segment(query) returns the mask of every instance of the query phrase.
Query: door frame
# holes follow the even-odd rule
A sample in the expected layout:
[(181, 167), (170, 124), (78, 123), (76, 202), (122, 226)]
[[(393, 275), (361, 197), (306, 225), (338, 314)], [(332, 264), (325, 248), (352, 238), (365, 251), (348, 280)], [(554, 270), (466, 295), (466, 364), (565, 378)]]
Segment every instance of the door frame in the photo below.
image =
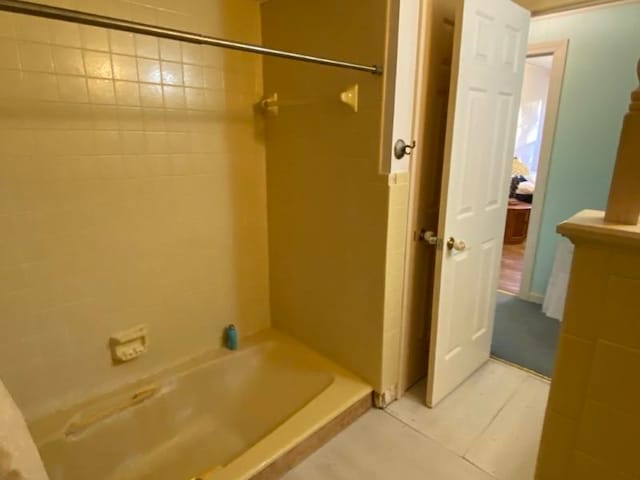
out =
[[(555, 135), (569, 43), (569, 39), (533, 44), (528, 45), (527, 58), (552, 55), (552, 63), (546, 107), (540, 152), (538, 162), (538, 173), (536, 178), (535, 195), (532, 206), (523, 262), (523, 267), (519, 295), (521, 299), (538, 303), (543, 303), (545, 297), (532, 291), (533, 272), (544, 207), (547, 184)], [(535, 17), (531, 22), (535, 22)]]
[[(412, 246), (414, 242), (413, 221), (417, 210), (416, 203), (418, 199), (417, 188), (419, 183), (417, 176), (421, 170), (421, 165), (424, 160), (422, 149), (422, 145), (417, 145), (414, 151), (413, 158), (409, 165), (409, 187), (408, 212), (406, 221), (405, 254), (403, 272), (403, 284), (400, 337), (400, 359), (398, 367), (396, 394), (397, 398), (401, 398), (410, 385), (406, 385), (405, 372), (407, 368), (409, 341), (408, 335), (410, 318), (409, 311), (412, 299), (413, 288), (409, 288), (414, 270), (413, 263)], [(422, 132), (425, 127), (426, 119), (426, 97), (425, 92), (429, 78), (427, 69), (429, 64), (428, 54), (430, 45), (427, 33), (430, 29), (431, 17), (431, 10), (426, 2), (420, 2), (420, 7), (418, 23), (418, 36), (416, 74), (414, 89), (413, 138), (417, 139), (422, 138)], [(425, 343), (425, 349), (429, 346)]]

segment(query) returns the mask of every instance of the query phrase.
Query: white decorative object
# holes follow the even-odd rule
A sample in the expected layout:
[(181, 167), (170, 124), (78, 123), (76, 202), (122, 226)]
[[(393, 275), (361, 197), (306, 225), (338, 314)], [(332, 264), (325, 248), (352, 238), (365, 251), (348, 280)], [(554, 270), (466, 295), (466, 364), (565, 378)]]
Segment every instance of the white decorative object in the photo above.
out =
[(140, 325), (127, 330), (119, 332), (111, 336), (110, 341), (111, 352), (114, 363), (121, 363), (131, 361), (146, 352), (147, 348), (147, 327), (144, 325)]
[(0, 383), (0, 479), (21, 480), (48, 480), (47, 474), (42, 463), (40, 456), (21, 413), (1, 380)]
[(562, 320), (570, 275), (573, 256), (574, 246), (567, 238), (562, 237), (558, 240), (554, 264), (547, 288), (543, 305), (543, 312), (549, 317)]

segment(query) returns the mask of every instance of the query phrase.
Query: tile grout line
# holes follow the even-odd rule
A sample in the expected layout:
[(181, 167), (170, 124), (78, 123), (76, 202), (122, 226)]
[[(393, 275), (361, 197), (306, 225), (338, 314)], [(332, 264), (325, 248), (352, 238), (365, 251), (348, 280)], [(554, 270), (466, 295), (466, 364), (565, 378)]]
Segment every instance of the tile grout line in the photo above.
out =
[[(473, 440), (472, 444), (465, 453), (463, 458), (480, 469), (486, 471), (480, 466), (475, 464), (471, 459), (466, 457), (466, 456), (470, 451), (472, 447), (493, 424), (501, 413), (505, 410), (509, 403), (513, 400), (525, 383), (529, 380), (544, 384), (548, 387), (550, 382), (540, 378), (534, 374), (529, 374), (525, 371), (526, 375), (525, 376), (514, 392), (505, 403), (498, 413), (492, 418), (490, 422), (480, 435), (475, 439)], [(487, 471), (495, 480), (502, 480), (497, 475)], [(547, 405), (545, 400), (544, 410), (546, 411)], [(538, 440), (538, 446), (540, 441)]]
[(461, 459), (474, 467), (479, 470), (485, 473), (493, 479), (498, 480), (500, 480), (494, 474), (486, 470), (472, 462), (471, 460), (463, 456), (462, 455)]
[(468, 454), (475, 442), (481, 438), (484, 433), (488, 430), (497, 418), (504, 410), (510, 402), (516, 395), (518, 391), (526, 381), (527, 376), (525, 375), (509, 397), (505, 401), (504, 403), (492, 417), (490, 420), (478, 435), (470, 442), (468, 447), (461, 457), (466, 459), (472, 463), (470, 459), (467, 459), (466, 455)]
[(394, 420), (400, 423), (421, 436), (427, 439), (432, 441), (454, 455), (458, 458), (471, 465), (475, 468), (487, 474), (492, 478), (497, 480), (497, 477), (472, 462), (471, 461), (450, 448), (438, 440), (430, 436), (426, 433), (421, 431), (415, 427), (407, 423), (401, 418), (396, 416), (392, 413), (387, 411), (387, 409), (384, 409), (383, 412), (388, 415)]
[(454, 454), (459, 457), (461, 456), (456, 452), (450, 448), (439, 441), (438, 439), (434, 438), (410, 424), (405, 422), (403, 419), (391, 413), (386, 409), (382, 411), (403, 425), (407, 427), (411, 430), (432, 441), (433, 441), (444, 448), (448, 451)]
[(526, 381), (528, 375), (524, 375), (521, 381), (510, 396), (505, 400), (504, 404), (500, 407), (496, 413), (490, 420), (482, 430), (473, 440), (471, 440), (468, 447), (462, 455), (461, 458), (477, 468), (485, 472), (493, 478), (498, 479), (493, 473), (483, 469), (482, 467), (474, 463), (467, 455), (475, 444), (482, 436), (492, 425), (498, 417), (504, 410), (506, 407), (516, 395), (518, 391)]
[(516, 386), (511, 394), (506, 398), (504, 402), (496, 412), (490, 419), (480, 433), (471, 440), (467, 449), (461, 454), (450, 448), (437, 439), (432, 437), (427, 433), (420, 430), (407, 422), (401, 417), (395, 414), (387, 408), (383, 410), (383, 412), (423, 437), (433, 441), (458, 457), (496, 480), (499, 479), (494, 474), (484, 469), (480, 466), (476, 464), (466, 456), (474, 445), (491, 426), (506, 407), (511, 402), (518, 392), (528, 379), (533, 379), (542, 383), (551, 383), (548, 381), (524, 369), (513, 366), (499, 359), (491, 358), (495, 362), (517, 370), (522, 374), (522, 378)]

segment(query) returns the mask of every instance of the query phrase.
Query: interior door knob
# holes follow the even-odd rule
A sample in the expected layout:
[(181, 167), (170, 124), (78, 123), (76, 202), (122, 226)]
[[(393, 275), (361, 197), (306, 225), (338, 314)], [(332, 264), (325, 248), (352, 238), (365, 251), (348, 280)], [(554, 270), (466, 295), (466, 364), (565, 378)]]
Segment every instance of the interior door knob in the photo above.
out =
[(424, 242), (430, 245), (437, 245), (438, 243), (438, 239), (435, 233), (431, 231), (427, 231), (426, 229), (421, 229), (417, 236), (418, 241)]
[(461, 240), (455, 240), (455, 238), (454, 237), (450, 237), (447, 242), (447, 246), (448, 250), (464, 251), (467, 247), (465, 242)]

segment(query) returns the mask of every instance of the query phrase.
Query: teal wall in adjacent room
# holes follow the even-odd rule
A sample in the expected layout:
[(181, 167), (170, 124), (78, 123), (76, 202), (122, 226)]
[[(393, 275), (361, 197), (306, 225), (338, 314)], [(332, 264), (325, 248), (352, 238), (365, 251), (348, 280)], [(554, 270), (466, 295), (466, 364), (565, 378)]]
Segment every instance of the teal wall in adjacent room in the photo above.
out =
[(558, 235), (554, 232), (557, 224), (583, 209), (605, 210), (623, 117), (628, 108), (630, 93), (638, 84), (635, 71), (640, 52), (640, 1), (532, 20), (529, 44), (569, 39), (569, 48), (546, 194), (532, 280), (532, 293), (544, 295), (552, 267)]

